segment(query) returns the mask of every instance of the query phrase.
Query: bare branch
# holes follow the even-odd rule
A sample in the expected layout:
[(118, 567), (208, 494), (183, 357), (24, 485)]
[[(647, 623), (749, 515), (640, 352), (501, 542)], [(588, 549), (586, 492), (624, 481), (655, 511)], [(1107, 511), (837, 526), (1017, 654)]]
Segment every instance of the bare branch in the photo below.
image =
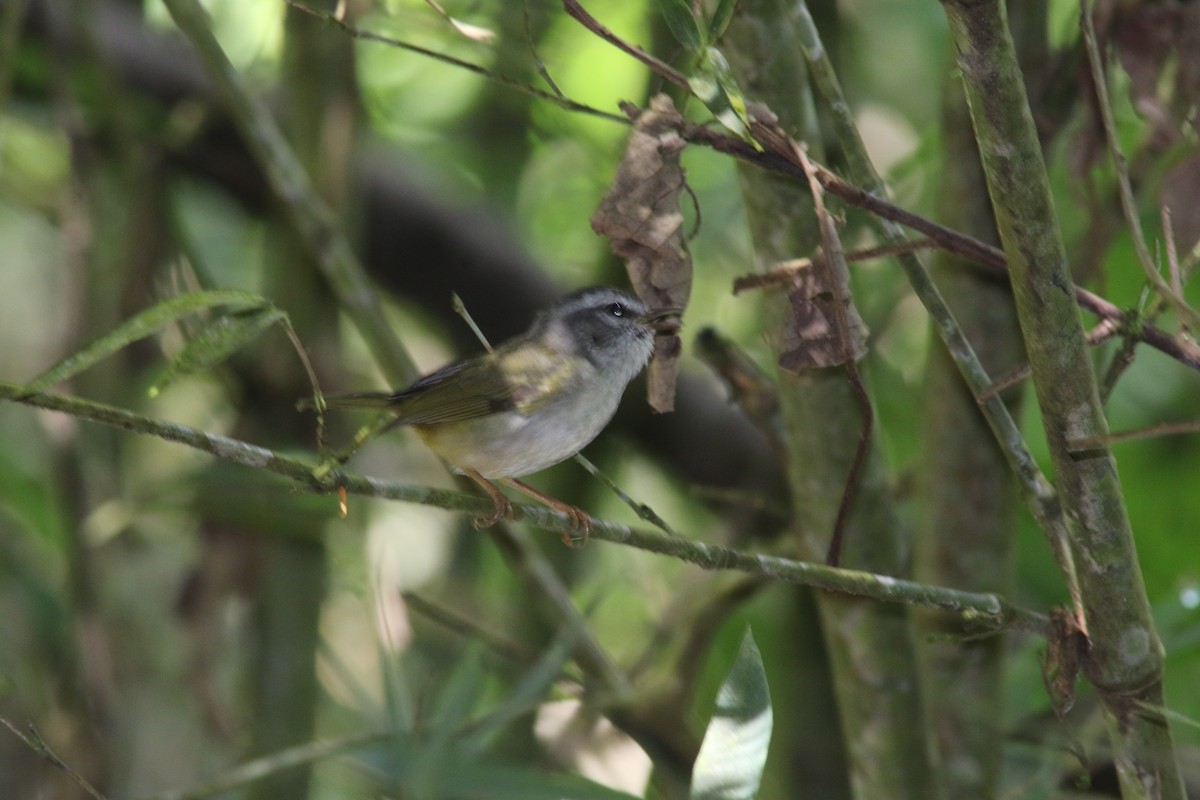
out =
[[(1042, 634), (1048, 630), (1048, 620), (1043, 614), (1011, 605), (998, 595), (965, 592), (892, 577), (750, 552), (598, 519), (593, 521), (592, 538), (620, 544), (686, 561), (707, 570), (733, 570), (868, 599), (937, 608), (959, 615), (964, 621), (984, 631), (1015, 629)], [(415, 503), (477, 514), (493, 510), (491, 499), (454, 491), (389, 482), (349, 472), (333, 473), (320, 480), (313, 475), (317, 465), (233, 438), (207, 433), (179, 424), (160, 421), (108, 405), (54, 393), (31, 393), (21, 386), (0, 381), (0, 400), (15, 401), (29, 406), (66, 413), (74, 417), (186, 445), (232, 462), (291, 478), (299, 489), (326, 494), (344, 487), (350, 494)], [(560, 533), (572, 532), (574, 521), (569, 515), (542, 506), (514, 504), (514, 520)]]

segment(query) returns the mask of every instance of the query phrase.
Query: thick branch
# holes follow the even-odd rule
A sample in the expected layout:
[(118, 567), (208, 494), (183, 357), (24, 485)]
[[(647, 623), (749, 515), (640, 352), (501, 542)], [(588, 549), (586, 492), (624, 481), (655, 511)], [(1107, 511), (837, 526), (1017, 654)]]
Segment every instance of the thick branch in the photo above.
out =
[(1071, 441), (1107, 435), (1107, 429), (1035, 129), (1007, 24), (1004, 4), (998, 0), (943, 0), (950, 24), (998, 228), (1005, 249), (1026, 350), (1078, 570), (1084, 614), (1083, 626), (1090, 643), (1087, 671), (1106, 706), (1116, 764), (1125, 797), (1183, 798), (1184, 793), (1166, 720), (1140, 704), (1161, 705), (1163, 654), (1149, 609), (1114, 460), (1106, 444), (1086, 453), (1072, 453)]

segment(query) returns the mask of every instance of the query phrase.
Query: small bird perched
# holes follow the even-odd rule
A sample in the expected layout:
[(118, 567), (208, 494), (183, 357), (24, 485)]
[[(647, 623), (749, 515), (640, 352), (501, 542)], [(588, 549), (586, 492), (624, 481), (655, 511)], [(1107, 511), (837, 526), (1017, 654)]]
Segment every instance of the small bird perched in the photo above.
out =
[[(682, 308), (651, 309), (631, 294), (610, 287), (593, 287), (574, 292), (539, 314), (527, 331), (486, 354), (450, 364), (396, 393), (359, 393), (326, 398), (327, 407), (384, 410), (397, 416), (393, 426), (410, 426), (434, 452), (484, 488), (495, 503), (492, 515), (475, 520), (478, 528), (512, 517), (511, 503), (491, 480), (498, 480), (525, 493), (556, 510), (570, 515), (585, 541), (592, 524), (586, 512), (551, 498), (516, 479), (573, 457), (599, 434), (611, 419), (629, 382), (645, 367), (653, 351), (655, 334), (678, 331)], [(301, 407), (313, 407), (312, 401), (302, 401)]]

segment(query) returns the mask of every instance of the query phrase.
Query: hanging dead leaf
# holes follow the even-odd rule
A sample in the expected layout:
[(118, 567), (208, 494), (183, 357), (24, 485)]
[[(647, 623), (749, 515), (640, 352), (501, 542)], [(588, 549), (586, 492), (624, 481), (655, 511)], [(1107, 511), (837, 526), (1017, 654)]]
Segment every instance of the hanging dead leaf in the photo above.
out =
[(1047, 648), (1042, 665), (1043, 679), (1056, 716), (1062, 719), (1075, 703), (1075, 687), (1088, 647), (1088, 640), (1072, 612), (1059, 608), (1051, 613), (1052, 631), (1047, 641)]
[(843, 294), (842, 304), (848, 329), (848, 341), (843, 342), (839, 330), (835, 295), (822, 277), (829, 274), (823, 263), (823, 256), (818, 252), (811, 268), (797, 271), (787, 294), (789, 303), (783, 327), (779, 367), (795, 372), (841, 365), (851, 359), (858, 362), (866, 353), (867, 328), (847, 294)]
[(788, 304), (779, 342), (779, 367), (793, 372), (842, 365), (858, 361), (865, 356), (868, 330), (853, 302), (845, 256), (834, 217), (824, 207), (823, 194), (803, 147), (782, 128), (776, 115), (765, 105), (752, 103), (748, 106), (751, 135), (763, 150), (791, 162), (805, 171), (814, 190), (814, 204), (824, 246), (810, 259), (798, 259), (780, 266), (768, 280), (742, 281), (741, 287), (787, 284)]
[[(686, 143), (676, 130), (682, 121), (669, 98), (660, 94), (634, 119), (634, 129), (612, 185), (590, 221), (595, 232), (610, 239), (612, 251), (625, 260), (631, 283), (638, 296), (651, 307), (686, 307), (692, 281), (692, 265), (683, 230), (684, 217), (680, 209), (680, 198), (686, 184), (679, 157)], [(648, 370), (649, 405), (658, 413), (673, 410), (678, 361), (683, 343), (677, 335), (657, 336), (654, 356)]]

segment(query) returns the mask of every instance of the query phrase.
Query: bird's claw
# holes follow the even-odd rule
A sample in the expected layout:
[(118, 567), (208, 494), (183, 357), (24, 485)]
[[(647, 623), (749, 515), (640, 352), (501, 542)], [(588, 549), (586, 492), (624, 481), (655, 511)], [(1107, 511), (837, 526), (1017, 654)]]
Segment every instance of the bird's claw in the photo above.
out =
[(576, 549), (586, 546), (590, 538), (592, 523), (590, 516), (579, 508), (572, 506), (565, 506), (562, 510), (572, 519), (572, 530), (563, 533), (562, 540), (566, 546)]
[(513, 519), (513, 508), (511, 502), (501, 494), (497, 493), (492, 497), (494, 504), (493, 512), (489, 515), (476, 517), (473, 521), (473, 526), (477, 529), (490, 527), (502, 521)]

